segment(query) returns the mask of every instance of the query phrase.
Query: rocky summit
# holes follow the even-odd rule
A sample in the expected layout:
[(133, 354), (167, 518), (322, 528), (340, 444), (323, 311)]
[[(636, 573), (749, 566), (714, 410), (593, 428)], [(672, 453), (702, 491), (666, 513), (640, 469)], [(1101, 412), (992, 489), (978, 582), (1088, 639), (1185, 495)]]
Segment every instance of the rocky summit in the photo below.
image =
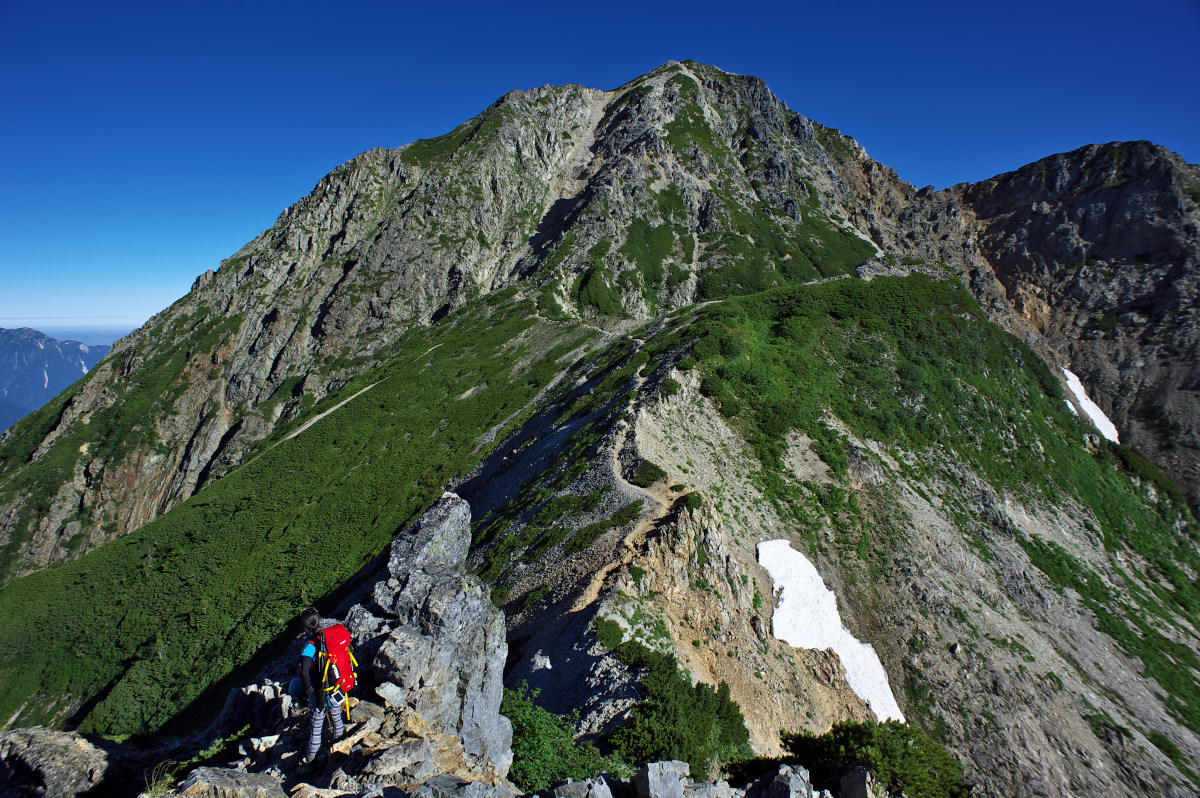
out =
[[(560, 85), (512, 92), (444, 136), (356, 156), (111, 352), (83, 378), (0, 437), (0, 719), (6, 723), (2, 762), (29, 783), (95, 790), (172, 761), (189, 763), (162, 781), (187, 794), (338, 794), (548, 792), (568, 796), (781, 794), (1038, 795), (1193, 795), (1200, 791), (1200, 490), (1196, 393), (1200, 169), (1148, 141), (1090, 145), (975, 184), (916, 189), (849, 138), (790, 109), (760, 79), (673, 61), (612, 91)], [(313, 781), (294, 780), (297, 713), (284, 689), (295, 615), (310, 602), (347, 623), (362, 653), (364, 678), (350, 736)], [(67, 764), (38, 765), (37, 736), (65, 734), (80, 753)]]

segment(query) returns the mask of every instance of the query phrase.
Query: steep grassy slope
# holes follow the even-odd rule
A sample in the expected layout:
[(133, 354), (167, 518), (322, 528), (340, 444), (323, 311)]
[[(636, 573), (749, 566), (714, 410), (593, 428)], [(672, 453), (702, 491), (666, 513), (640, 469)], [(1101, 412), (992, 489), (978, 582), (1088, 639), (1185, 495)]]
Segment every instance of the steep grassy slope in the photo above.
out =
[[(575, 325), (541, 322), (527, 315), (531, 305), (501, 297), (498, 308), (480, 303), (434, 327), (406, 334), (390, 351), (387, 364), (360, 377), (313, 410), (315, 414), (365, 389), (361, 394), (292, 439), (281, 428), (251, 462), (139, 532), (78, 560), (16, 580), (0, 592), (0, 610), (9, 620), (0, 632), (0, 712), (11, 724), (60, 723), (72, 716), (83, 728), (115, 736), (154, 731), (274, 638), (304, 604), (321, 600), (342, 585), (389, 542), (393, 534), (438, 495), (447, 481), (471, 468), (537, 393), (558, 377), (561, 359), (582, 349), (592, 333)], [(210, 713), (222, 703), (209, 697)]]

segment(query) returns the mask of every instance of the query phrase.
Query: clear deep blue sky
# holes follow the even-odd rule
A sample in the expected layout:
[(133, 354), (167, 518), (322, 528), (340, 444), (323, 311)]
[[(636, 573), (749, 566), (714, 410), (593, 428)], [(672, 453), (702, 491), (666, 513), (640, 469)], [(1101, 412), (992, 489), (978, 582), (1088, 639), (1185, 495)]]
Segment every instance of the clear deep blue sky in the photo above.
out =
[(0, 0), (0, 327), (134, 326), (185, 293), (193, 280), (266, 227), (333, 167), (373, 146), (391, 147), (446, 132), (511, 89), (572, 82), (608, 90), (669, 60), (695, 59), (734, 72), (759, 75), (792, 109), (856, 137), (874, 157), (917, 186), (978, 180), (1087, 143), (1147, 138), (1200, 162), (1200, 0), (880, 3), (791, 2), (423, 3), (356, 0), (171, 3)]

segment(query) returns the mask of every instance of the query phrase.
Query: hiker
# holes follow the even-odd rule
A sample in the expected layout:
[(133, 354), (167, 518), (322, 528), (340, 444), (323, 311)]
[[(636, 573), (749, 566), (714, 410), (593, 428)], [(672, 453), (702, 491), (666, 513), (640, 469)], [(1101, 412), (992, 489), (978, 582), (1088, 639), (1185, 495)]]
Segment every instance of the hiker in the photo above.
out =
[(348, 713), (347, 692), (353, 687), (355, 676), (353, 669), (355, 662), (349, 648), (350, 636), (344, 626), (335, 622), (323, 624), (318, 610), (308, 606), (300, 615), (301, 625), (309, 636), (302, 651), (299, 665), (300, 675), (310, 711), (310, 735), (302, 765), (303, 770), (314, 769), (321, 744), (326, 718), (330, 718), (332, 735), (331, 742), (340, 738), (344, 732), (343, 709)]

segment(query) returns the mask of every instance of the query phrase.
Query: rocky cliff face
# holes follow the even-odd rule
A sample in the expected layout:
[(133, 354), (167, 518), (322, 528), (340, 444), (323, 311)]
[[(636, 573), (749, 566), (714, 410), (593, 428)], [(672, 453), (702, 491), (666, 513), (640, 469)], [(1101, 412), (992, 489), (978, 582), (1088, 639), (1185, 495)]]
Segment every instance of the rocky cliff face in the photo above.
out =
[(1195, 391), (1200, 372), (1200, 169), (1148, 141), (1095, 145), (1045, 159), (1008, 174), (949, 191), (974, 212), (980, 250), (992, 265), (1011, 305), (1059, 357), (1062, 364), (1081, 376), (1119, 430), (1123, 442), (1151, 458), (1173, 476), (1195, 510), (1200, 507), (1200, 395)]

